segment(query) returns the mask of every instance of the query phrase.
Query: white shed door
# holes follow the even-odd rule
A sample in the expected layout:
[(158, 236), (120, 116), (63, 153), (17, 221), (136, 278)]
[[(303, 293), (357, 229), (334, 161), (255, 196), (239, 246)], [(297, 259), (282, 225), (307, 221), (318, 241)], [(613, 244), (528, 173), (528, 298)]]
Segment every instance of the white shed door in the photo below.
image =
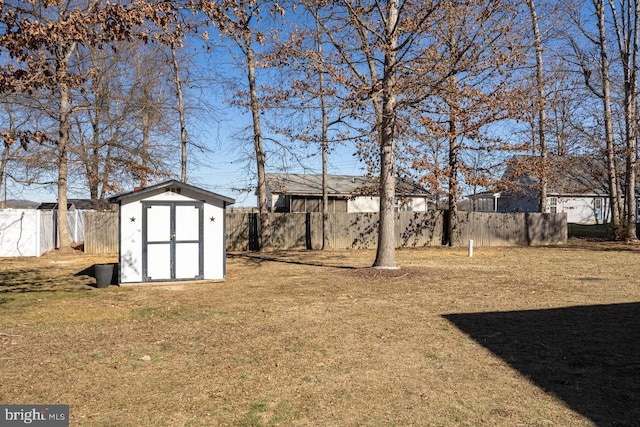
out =
[(153, 205), (147, 207), (146, 228), (147, 232), (146, 255), (147, 274), (144, 275), (150, 280), (167, 280), (171, 279), (171, 248), (172, 244), (171, 233), (171, 205)]
[(201, 279), (203, 275), (202, 232), (202, 222), (203, 208), (202, 203), (166, 202), (143, 202), (143, 219), (146, 238), (143, 238), (143, 281), (186, 280)]
[(176, 205), (175, 210), (176, 221), (175, 224), (175, 274), (177, 279), (190, 279), (197, 278), (200, 274), (200, 250), (201, 246), (200, 233), (200, 214), (201, 210), (198, 206), (192, 205)]

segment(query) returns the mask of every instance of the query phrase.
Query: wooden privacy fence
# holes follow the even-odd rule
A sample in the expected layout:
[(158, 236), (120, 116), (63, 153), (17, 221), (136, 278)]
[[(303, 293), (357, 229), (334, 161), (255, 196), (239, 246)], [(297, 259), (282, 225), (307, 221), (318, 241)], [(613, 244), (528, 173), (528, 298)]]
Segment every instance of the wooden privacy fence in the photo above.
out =
[(465, 245), (469, 240), (473, 240), (475, 246), (537, 246), (563, 244), (567, 242), (567, 213), (561, 213), (548, 214), (544, 213), (508, 213), (486, 212), (472, 212), (458, 211), (459, 220), (457, 230), (459, 243)]
[[(322, 213), (271, 213), (269, 217), (271, 232), (271, 243), (269, 247), (273, 249), (318, 249), (322, 247)], [(329, 245), (336, 249), (359, 248), (376, 248), (379, 213), (334, 213), (329, 215)], [(442, 241), (442, 211), (429, 211), (427, 212), (403, 212), (397, 214), (395, 223), (396, 233), (396, 242), (403, 247), (429, 246), (440, 245)], [(257, 249), (258, 217), (257, 213), (227, 213), (227, 250), (241, 251)]]
[(118, 216), (117, 212), (87, 212), (85, 215), (85, 225), (84, 236), (85, 234), (84, 249), (85, 253), (94, 254), (107, 254), (118, 253)]
[[(567, 239), (566, 213), (549, 214), (531, 213), (484, 213), (458, 211), (459, 221), (456, 231), (457, 242), (463, 246), (473, 239), (475, 246), (530, 246), (564, 244)], [(320, 249), (322, 244), (322, 213), (271, 213), (269, 217), (271, 232), (270, 249)], [(329, 215), (329, 245), (335, 249), (358, 249), (375, 248), (377, 244), (378, 213), (335, 213)], [(439, 246), (443, 243), (446, 211), (433, 211), (423, 212), (400, 212), (395, 215), (396, 247), (412, 247)], [(85, 215), (85, 252), (94, 254), (101, 253), (116, 253), (118, 249), (118, 214), (113, 212), (92, 212)], [(255, 250), (259, 248), (259, 222), (257, 213), (235, 212), (226, 212), (226, 228), (227, 250), (232, 251)]]
[[(474, 246), (523, 246), (550, 245), (566, 243), (567, 237), (566, 213), (547, 214), (535, 213), (487, 213), (458, 211), (459, 221), (455, 236), (458, 243), (464, 245), (474, 239)], [(279, 213), (269, 215), (272, 249), (319, 249), (322, 244), (322, 213)], [(435, 211), (423, 212), (400, 212), (396, 214), (395, 229), (397, 247), (409, 247), (438, 246), (442, 244), (445, 234), (445, 217), (447, 211)], [(329, 215), (329, 245), (336, 249), (361, 248), (375, 248), (377, 244), (378, 213), (335, 213)], [(239, 251), (257, 249), (258, 231), (257, 213), (227, 213), (227, 249)]]

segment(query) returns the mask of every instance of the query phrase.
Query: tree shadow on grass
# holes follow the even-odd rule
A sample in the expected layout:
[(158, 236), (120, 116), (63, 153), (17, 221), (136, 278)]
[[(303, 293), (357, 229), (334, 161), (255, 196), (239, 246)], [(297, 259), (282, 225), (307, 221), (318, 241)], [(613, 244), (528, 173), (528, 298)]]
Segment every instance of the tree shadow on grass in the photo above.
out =
[(66, 275), (54, 269), (32, 268), (20, 268), (10, 270), (0, 271), (0, 294), (21, 293), (52, 292), (75, 292), (91, 289), (85, 285), (94, 286), (86, 281), (94, 276), (80, 272)]
[(307, 260), (299, 256), (292, 258), (290, 254), (264, 253), (227, 253), (227, 257), (245, 260), (249, 264), (259, 266), (265, 261), (299, 265), (313, 266), (346, 269), (354, 269), (358, 267), (337, 264), (328, 262), (327, 263), (309, 260)]
[(458, 314), (449, 314), (443, 316), (461, 330), (509, 364), (544, 390), (557, 396), (573, 409), (594, 422), (597, 426), (637, 426), (640, 419), (640, 303), (587, 306), (544, 310)]
[(565, 245), (555, 247), (567, 250), (588, 250), (598, 252), (637, 252), (640, 256), (640, 244), (602, 239), (572, 239)]

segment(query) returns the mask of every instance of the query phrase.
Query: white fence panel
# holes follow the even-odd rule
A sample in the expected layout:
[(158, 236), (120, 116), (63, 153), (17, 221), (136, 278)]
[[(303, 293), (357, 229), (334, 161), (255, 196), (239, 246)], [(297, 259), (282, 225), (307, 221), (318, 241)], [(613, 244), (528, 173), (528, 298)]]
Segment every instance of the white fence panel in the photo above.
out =
[[(57, 212), (32, 209), (6, 209), (0, 211), (0, 257), (23, 256), (39, 256), (58, 247)], [(84, 242), (84, 217), (85, 211), (68, 212), (69, 242)]]
[(85, 211), (77, 210), (67, 212), (68, 225), (69, 233), (69, 241), (72, 242), (78, 242), (76, 243), (84, 242), (84, 225)]
[(0, 211), (0, 256), (4, 257), (19, 256), (39, 256), (42, 254), (40, 244), (39, 229), (40, 231), (40, 211), (29, 209), (26, 210), (10, 209)]
[(54, 216), (53, 211), (40, 211), (41, 218), (40, 225), (40, 254), (47, 252), (56, 248), (56, 243), (54, 238), (56, 227), (54, 223)]

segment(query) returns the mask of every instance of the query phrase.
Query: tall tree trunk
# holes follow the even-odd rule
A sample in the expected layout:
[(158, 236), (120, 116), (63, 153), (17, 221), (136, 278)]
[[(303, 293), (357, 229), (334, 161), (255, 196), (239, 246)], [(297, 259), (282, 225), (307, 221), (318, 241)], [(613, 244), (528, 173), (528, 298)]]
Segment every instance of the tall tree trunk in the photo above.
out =
[(635, 0), (627, 5), (628, 27), (627, 61), (625, 83), (625, 127), (627, 143), (626, 175), (627, 189), (626, 199), (627, 205), (627, 240), (637, 241), (637, 232), (636, 228), (637, 216), (636, 188), (637, 174), (636, 170), (637, 160), (638, 118), (638, 22), (640, 16), (640, 4)]
[(635, 189), (636, 181), (638, 108), (637, 82), (638, 64), (638, 37), (640, 6), (636, 0), (621, 1), (620, 20), (613, 0), (609, 0), (613, 23), (617, 37), (619, 56), (622, 65), (624, 80), (623, 86), (624, 98), (625, 145), (626, 181), (624, 234), (622, 238), (626, 240), (636, 240), (636, 200)]
[(600, 62), (602, 82), (602, 96), (604, 112), (607, 160), (608, 178), (609, 184), (612, 221), (612, 225), (617, 233), (620, 231), (621, 219), (621, 207), (622, 205), (617, 173), (616, 151), (613, 124), (613, 117), (611, 105), (611, 95), (609, 69), (609, 64), (606, 39), (605, 13), (604, 0), (592, 0), (596, 10), (598, 21), (600, 56)]
[[(262, 250), (271, 248), (271, 234), (268, 207), (267, 202), (266, 179), (265, 168), (266, 156), (263, 145), (260, 116), (260, 108), (258, 100), (256, 80), (256, 63), (252, 46), (252, 34), (250, 28), (244, 28), (243, 33), (244, 52), (246, 59), (250, 99), (250, 105), (253, 123), (253, 131), (254, 149), (256, 157), (257, 175), (257, 186), (258, 200), (260, 231), (260, 249)], [(243, 9), (247, 7), (243, 0), (241, 3)]]
[(546, 136), (545, 132), (546, 126), (546, 113), (542, 49), (542, 45), (537, 16), (534, 0), (526, 0), (530, 13), (534, 37), (534, 42), (536, 61), (536, 78), (537, 100), (536, 104), (538, 116), (538, 134), (541, 163), (540, 168), (540, 201), (539, 206), (540, 212), (546, 212), (547, 208), (548, 172), (547, 171), (548, 167), (547, 162), (548, 154), (546, 144)]
[(145, 189), (148, 185), (149, 159), (149, 143), (151, 128), (151, 97), (148, 93), (146, 86), (143, 90), (143, 100), (141, 120), (142, 139), (141, 144), (141, 165), (139, 174), (140, 182), (140, 186)]
[[(457, 203), (459, 186), (458, 177), (460, 166), (459, 154), (460, 148), (457, 132), (457, 117), (458, 115), (456, 102), (454, 101), (449, 104), (449, 174), (448, 209), (448, 221), (447, 225), (448, 241), (448, 246), (455, 246), (460, 243), (458, 240), (458, 207)], [(456, 81), (455, 77), (451, 77), (452, 83), (452, 92), (456, 92)]]
[(182, 86), (182, 82), (180, 76), (180, 70), (177, 58), (177, 54), (175, 45), (172, 41), (171, 46), (172, 63), (174, 75), (174, 82), (176, 86), (177, 94), (179, 119), (180, 125), (181, 156), (181, 181), (186, 183), (187, 179), (187, 134), (184, 102)]
[(322, 250), (326, 250), (330, 249), (329, 231), (329, 207), (327, 170), (328, 160), (328, 114), (326, 104), (325, 81), (324, 52), (323, 52), (321, 32), (319, 27), (319, 23), (316, 20), (316, 30), (318, 61), (318, 71), (321, 111), (321, 143), (322, 165)]
[(380, 205), (377, 252), (373, 266), (380, 268), (396, 268), (395, 251), (395, 156), (396, 134), (396, 107), (397, 103), (396, 86), (397, 47), (398, 43), (397, 28), (399, 17), (399, 0), (389, 0), (387, 4), (387, 18), (385, 30), (384, 68), (382, 86), (382, 120), (379, 124), (380, 152)]
[(69, 232), (67, 219), (68, 187), (68, 151), (70, 127), (70, 100), (69, 89), (67, 80), (68, 74), (68, 56), (58, 60), (57, 69), (57, 74), (59, 94), (59, 108), (58, 123), (59, 129), (58, 152), (58, 179), (57, 183), (58, 191), (58, 214), (57, 221), (59, 240), (59, 249), (61, 253), (67, 253), (71, 252), (69, 237)]
[(107, 191), (109, 187), (109, 178), (112, 165), (111, 159), (112, 147), (111, 142), (107, 146), (107, 152), (105, 156), (105, 160), (103, 168), (103, 172), (100, 179), (101, 183), (99, 198), (100, 200), (104, 200), (106, 196)]
[(10, 154), (10, 145), (4, 145), (4, 146), (0, 160), (0, 188), (4, 188), (4, 192), (3, 203), (2, 202), (3, 210), (7, 208), (6, 201), (7, 203), (6, 196), (6, 168), (9, 160)]
[[(458, 131), (458, 124), (460, 111), (458, 98), (459, 92), (456, 75), (454, 74), (448, 78), (449, 97), (446, 101), (448, 107), (449, 121), (448, 137), (449, 147), (449, 153), (448, 200), (447, 230), (448, 246), (455, 246), (460, 243), (458, 237), (458, 200), (459, 184), (458, 177), (460, 166), (460, 159), (459, 157), (460, 147)], [(457, 23), (452, 9), (454, 6), (449, 4), (448, 28), (449, 34), (448, 45), (449, 55), (452, 60), (459, 58), (460, 54), (456, 40), (457, 38)]]
[(94, 200), (98, 199), (100, 191), (99, 190), (100, 185), (99, 172), (99, 163), (100, 159), (99, 144), (100, 133), (99, 129), (94, 128), (92, 137), (91, 158), (90, 165), (91, 171), (88, 177), (90, 193), (90, 198)]
[(93, 90), (95, 98), (95, 114), (93, 118), (91, 118), (92, 136), (91, 147), (87, 166), (88, 170), (87, 171), (90, 194), (91, 199), (94, 200), (98, 199), (99, 195), (100, 177), (99, 179), (100, 149), (101, 130), (100, 130), (102, 107), (103, 102), (101, 92), (96, 82), (93, 82)]

